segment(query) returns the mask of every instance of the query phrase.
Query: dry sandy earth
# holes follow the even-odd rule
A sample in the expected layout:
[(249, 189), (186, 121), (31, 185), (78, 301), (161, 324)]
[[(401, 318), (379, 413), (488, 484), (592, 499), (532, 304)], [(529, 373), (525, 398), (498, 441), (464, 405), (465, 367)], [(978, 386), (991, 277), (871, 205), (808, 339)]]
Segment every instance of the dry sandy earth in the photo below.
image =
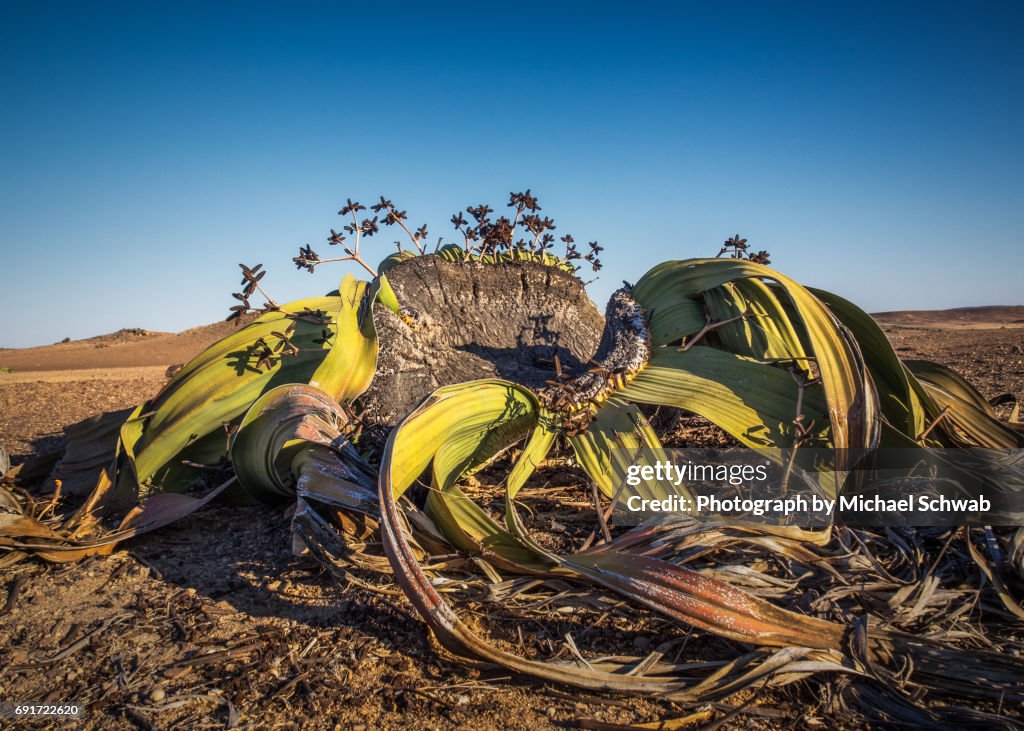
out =
[[(522, 681), (502, 682), (502, 675), (446, 661), (435, 649), (403, 599), (337, 585), (310, 559), (291, 556), (289, 525), (281, 509), (214, 507), (203, 511), (180, 524), (129, 543), (110, 556), (62, 566), (25, 563), (0, 575), (0, 701), (83, 701), (89, 704), (84, 722), (74, 726), (92, 728), (559, 728), (580, 724), (607, 728), (687, 715), (671, 703), (604, 697)], [(161, 335), (109, 336), (105, 349), (74, 343), (33, 351), (0, 351), (0, 366), (15, 370), (0, 377), (0, 439), (18, 460), (60, 446), (60, 427), (96, 412), (130, 406), (152, 395), (165, 382), (165, 366), (180, 362), (214, 339), (220, 330), (196, 329), (188, 337)], [(1024, 397), (1024, 331), (1001, 322), (949, 328), (899, 317), (886, 319), (886, 329), (903, 357), (928, 357), (953, 366), (991, 397), (1008, 391)], [(822, 723), (811, 683), (804, 706), (764, 703), (751, 715), (732, 720), (729, 727), (802, 728)], [(610, 626), (603, 639), (629, 653), (678, 630), (656, 620), (636, 627)], [(107, 351), (102, 371), (82, 370), (98, 360), (92, 351)], [(547, 628), (527, 628), (560, 639), (560, 619)], [(51, 373), (25, 372), (31, 364)], [(707, 641), (695, 632), (693, 648)]]

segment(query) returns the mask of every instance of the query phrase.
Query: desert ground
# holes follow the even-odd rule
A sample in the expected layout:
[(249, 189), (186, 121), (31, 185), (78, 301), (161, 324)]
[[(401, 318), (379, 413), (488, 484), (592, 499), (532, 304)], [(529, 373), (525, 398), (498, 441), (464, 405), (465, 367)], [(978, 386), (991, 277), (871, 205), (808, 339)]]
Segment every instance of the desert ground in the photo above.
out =
[[(120, 546), (111, 556), (58, 566), (28, 561), (0, 571), (0, 701), (86, 702), (88, 709), (78, 727), (94, 729), (147, 728), (565, 728), (616, 729), (695, 714), (667, 702), (595, 695), (516, 679), (449, 660), (433, 644), (401, 595), (338, 585), (312, 558), (292, 556), (288, 517), (281, 508), (213, 506), (173, 526)], [(0, 350), (0, 443), (7, 447), (15, 463), (61, 447), (62, 427), (98, 412), (129, 407), (149, 397), (166, 381), (168, 368), (182, 363), (232, 327), (220, 324), (172, 335), (134, 329), (92, 339), (21, 350)], [(1024, 307), (881, 314), (879, 318), (901, 356), (929, 358), (953, 367), (991, 398), (1008, 392), (1024, 398)], [(810, 680), (804, 704), (765, 696), (725, 722), (726, 727), (782, 728), (845, 727), (819, 706)], [(632, 627), (609, 624), (603, 642), (639, 650), (669, 630), (666, 622), (651, 620)], [(707, 706), (689, 720), (698, 727), (722, 719), (738, 701)], [(709, 640), (694, 631), (695, 645)]]

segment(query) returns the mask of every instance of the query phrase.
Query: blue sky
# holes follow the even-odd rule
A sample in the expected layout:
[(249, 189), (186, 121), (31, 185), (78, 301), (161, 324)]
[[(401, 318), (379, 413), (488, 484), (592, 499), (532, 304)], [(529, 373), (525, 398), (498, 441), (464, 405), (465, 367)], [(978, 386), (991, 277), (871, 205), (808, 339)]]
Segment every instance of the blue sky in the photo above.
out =
[[(737, 231), (773, 254), (773, 265), (800, 281), (839, 292), (871, 310), (1024, 303), (1020, 284), (1024, 261), (1024, 11), (1014, 3), (665, 3), (436, 4), (78, 3), (64, 5), (39, 1), (0, 4), (0, 346), (25, 346), (99, 334), (123, 327), (176, 331), (226, 316), (240, 261), (265, 263), (270, 291), (281, 301), (330, 290), (345, 269), (324, 267), (311, 277), (289, 262), (301, 243), (320, 249), (346, 196), (368, 201), (384, 192), (436, 233), (448, 233), (451, 212), (477, 202), (504, 203), (510, 191), (531, 187), (562, 232), (606, 245), (603, 276), (588, 288), (600, 306), (622, 279), (633, 281), (661, 260), (716, 254), (720, 241)], [(391, 252), (390, 235), (367, 242), (373, 259)]]

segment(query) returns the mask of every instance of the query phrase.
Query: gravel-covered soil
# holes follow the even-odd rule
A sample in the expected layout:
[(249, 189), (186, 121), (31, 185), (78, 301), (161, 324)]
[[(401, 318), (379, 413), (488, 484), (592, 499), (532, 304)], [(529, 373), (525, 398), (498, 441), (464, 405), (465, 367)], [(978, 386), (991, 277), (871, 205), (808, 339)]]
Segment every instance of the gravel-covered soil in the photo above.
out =
[[(84, 720), (66, 726), (94, 729), (161, 728), (385, 728), (422, 729), (613, 727), (681, 717), (692, 713), (666, 702), (596, 696), (565, 688), (547, 687), (447, 660), (431, 643), (424, 628), (401, 597), (337, 585), (312, 559), (292, 556), (288, 520), (283, 508), (214, 506), (171, 527), (121, 546), (113, 555), (70, 565), (21, 564), (0, 572), (0, 701), (81, 701), (89, 704)], [(120, 379), (32, 380), (0, 382), (0, 439), (18, 460), (59, 446), (61, 427), (96, 412), (127, 407), (150, 396), (165, 380), (158, 370)], [(903, 357), (927, 357), (951, 365), (977, 384), (987, 397), (1009, 392), (1024, 397), (1024, 329), (945, 329), (886, 326)], [(766, 701), (728, 722), (730, 728), (803, 728), (838, 724), (819, 715), (812, 682), (804, 705)], [(613, 624), (598, 641), (632, 653), (674, 628), (653, 620), (622, 632)], [(721, 717), (726, 705), (693, 718), (697, 726)], [(708, 640), (694, 632), (694, 648)], [(549, 637), (559, 642), (557, 622)]]
[[(895, 326), (885, 323), (883, 328), (901, 358), (933, 360), (951, 367), (961, 374), (989, 399), (1007, 393), (1013, 394), (1018, 398), (1024, 397), (1024, 329), (1009, 327), (990, 329), (971, 328), (953, 329), (939, 329), (932, 327), (913, 327)], [(997, 408), (997, 413), (1005, 417), (1012, 407), (1005, 405)]]

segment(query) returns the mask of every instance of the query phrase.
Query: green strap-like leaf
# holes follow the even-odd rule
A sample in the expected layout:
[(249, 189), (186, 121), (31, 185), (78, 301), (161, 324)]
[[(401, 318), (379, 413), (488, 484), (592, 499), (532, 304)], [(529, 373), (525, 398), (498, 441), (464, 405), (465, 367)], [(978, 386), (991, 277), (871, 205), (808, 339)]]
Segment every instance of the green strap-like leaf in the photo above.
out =
[(860, 347), (878, 393), (881, 408), (886, 419), (890, 424), (912, 438), (916, 438), (925, 430), (929, 420), (926, 409), (910, 376), (881, 328), (873, 318), (854, 304), (830, 292), (811, 288), (812, 293), (819, 298), (850, 331)]
[(1024, 447), (1024, 435), (998, 420), (990, 406), (978, 392), (959, 375), (947, 368), (930, 361), (906, 361), (907, 368), (918, 380), (924, 392), (934, 405), (932, 409), (937, 429), (945, 433), (955, 446), (1000, 449), (1014, 449)]
[(858, 357), (849, 341), (840, 331), (836, 320), (823, 304), (804, 287), (777, 271), (750, 261), (735, 259), (693, 259), (664, 263), (650, 270), (633, 288), (634, 295), (640, 304), (657, 315), (660, 310), (700, 296), (707, 291), (739, 279), (752, 278), (772, 280), (779, 284), (793, 303), (815, 358), (824, 388), (834, 444), (837, 449), (876, 446), (878, 437), (876, 397), (860, 366)]
[[(378, 345), (372, 316), (364, 316), (372, 299), (384, 285), (380, 282), (372, 286), (349, 275), (342, 282), (336, 295), (288, 303), (215, 344), (188, 363), (155, 399), (128, 456), (138, 482), (147, 491), (188, 489), (199, 473), (183, 463), (213, 464), (225, 454), (227, 442), (225, 426), (242, 416), (260, 395), (279, 385), (312, 382), (337, 400), (348, 401), (362, 393), (369, 385), (375, 373)], [(274, 333), (284, 333), (294, 324), (289, 339), (299, 352), (288, 355), (284, 346), (273, 355), (270, 367), (256, 368), (253, 345), (261, 338), (273, 348), (281, 341)], [(324, 313), (328, 323), (320, 324), (307, 311)]]
[(371, 383), (375, 373), (378, 353), (378, 340), (372, 314), (372, 302), (382, 286), (380, 279), (373, 287), (367, 282), (355, 279), (352, 275), (346, 275), (339, 288), (341, 304), (335, 317), (336, 332), (329, 352), (309, 380), (310, 384), (325, 391), (339, 402), (348, 402), (365, 392)]
[(569, 438), (578, 460), (606, 497), (615, 498), (620, 489), (619, 502), (634, 494), (646, 499), (661, 499), (673, 494), (692, 500), (692, 495), (683, 483), (670, 489), (664, 481), (641, 479), (637, 486), (622, 485), (630, 464), (644, 465), (661, 456), (663, 451), (660, 439), (637, 407), (613, 398), (601, 407), (594, 420), (586, 430)]
[[(677, 407), (704, 416), (748, 446), (763, 448), (792, 446), (795, 433), (793, 422), (797, 415), (798, 385), (792, 374), (779, 367), (757, 362), (712, 347), (694, 346), (683, 353), (671, 347), (654, 350), (650, 363), (617, 396), (634, 402)], [(814, 423), (815, 430), (822, 437), (828, 432), (828, 422), (825, 416), (822, 387), (813, 385), (805, 389), (801, 410), (806, 424)]]
[(537, 425), (532, 432), (523, 450), (506, 479), (506, 491), (510, 499), (514, 500), (519, 491), (533, 473), (538, 465), (545, 459), (553, 445), (558, 433), (551, 425), (551, 416), (540, 409)]
[(807, 354), (788, 314), (771, 289), (758, 279), (747, 278), (728, 283), (704, 293), (703, 300), (712, 321), (721, 322), (742, 318), (716, 329), (714, 335), (730, 352), (760, 360), (792, 360), (805, 367), (804, 360)]
[(438, 389), (392, 431), (389, 443), (394, 445), (381, 469), (390, 471), (396, 499), (433, 463), (430, 491), (424, 510), (453, 544), (469, 552), (491, 556), (500, 564), (528, 571), (547, 568), (535, 555), (468, 497), (456, 483), (460, 477), (527, 433), (537, 422), (539, 404), (528, 390), (510, 382), (495, 379), (472, 382)]
[[(328, 353), (327, 345), (314, 342), (325, 328), (331, 334), (334, 324), (324, 326), (303, 320), (296, 320), (291, 340), (300, 351), (295, 355), (278, 357), (269, 369), (256, 369), (252, 356), (253, 344), (260, 338), (273, 342), (273, 332), (283, 332), (293, 321), (286, 316), (290, 313), (302, 313), (306, 308), (326, 312), (333, 322), (341, 305), (340, 297), (322, 297), (290, 303), (278, 311), (267, 313), (252, 323), (213, 345), (187, 364), (152, 402), (152, 414), (145, 422), (145, 428), (136, 448), (134, 466), (140, 482), (149, 481), (158, 470), (205, 436), (219, 432), (217, 440), (223, 455), (227, 442), (224, 425), (238, 419), (262, 393), (278, 385), (307, 382)], [(164, 489), (185, 489), (188, 485), (163, 484)]]
[(948, 367), (930, 361), (909, 359), (902, 362), (913, 376), (924, 383), (957, 398), (962, 401), (972, 405), (979, 411), (994, 419), (996, 414), (984, 396), (960, 375)]

